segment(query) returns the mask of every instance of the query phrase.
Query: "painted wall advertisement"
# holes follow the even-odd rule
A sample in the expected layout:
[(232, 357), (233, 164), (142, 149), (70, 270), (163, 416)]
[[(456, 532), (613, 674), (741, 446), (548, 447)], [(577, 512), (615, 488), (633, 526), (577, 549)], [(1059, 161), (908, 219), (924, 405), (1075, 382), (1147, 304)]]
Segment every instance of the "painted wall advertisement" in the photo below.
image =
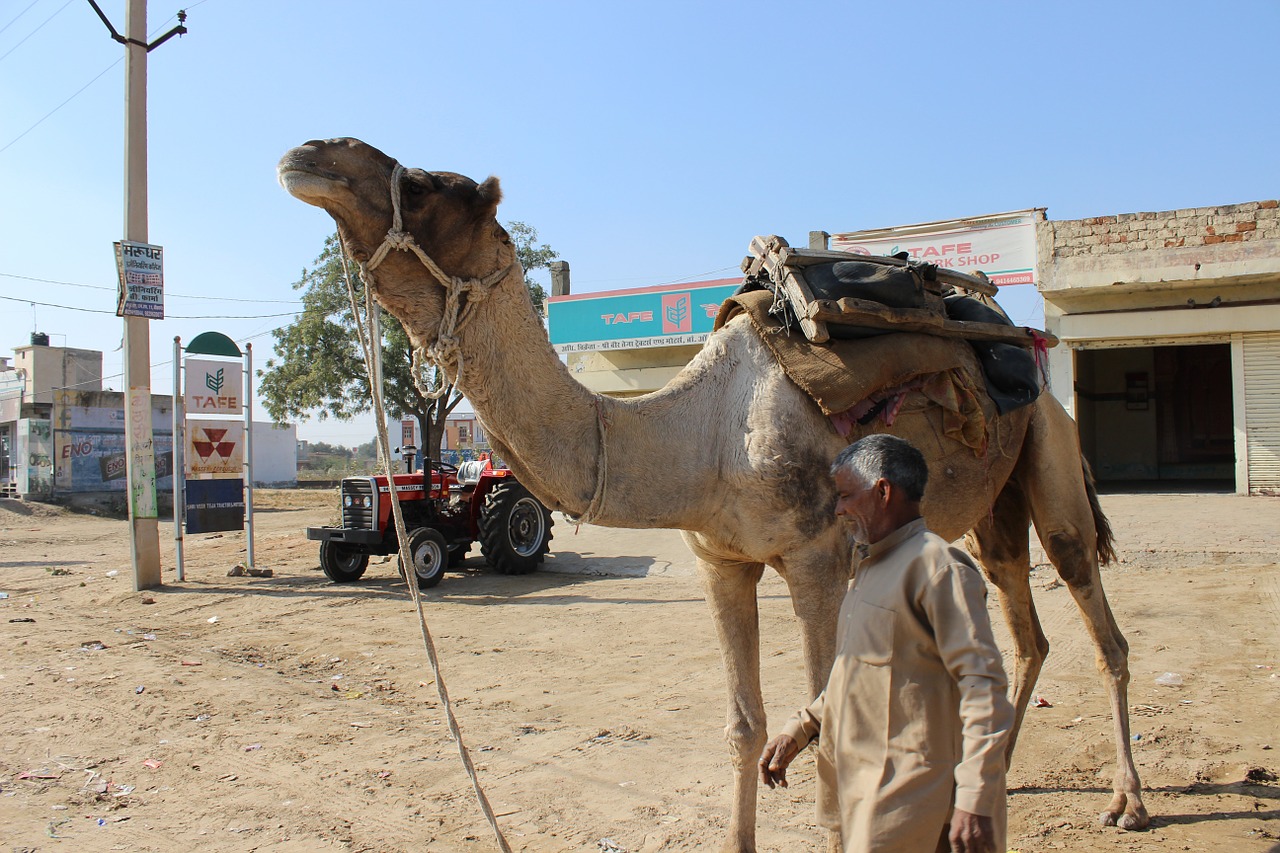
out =
[[(54, 395), (53, 449), (55, 465), (53, 469), (54, 487), (61, 492), (125, 491), (127, 487), (128, 448), (125, 432), (124, 395), (118, 392), (86, 392), (56, 391)], [(172, 486), (172, 430), (160, 430), (172, 421), (168, 397), (152, 397), (153, 448), (158, 489)]]
[(16, 480), (21, 493), (31, 496), (52, 496), (54, 483), (54, 467), (52, 463), (53, 446), (50, 421), (41, 419), (21, 419), (16, 422), (17, 428), (16, 442), (19, 461)]
[(890, 256), (903, 252), (909, 253), (911, 259), (962, 272), (983, 271), (997, 286), (1036, 284), (1036, 223), (1044, 218), (1042, 210), (1027, 210), (1000, 214), (874, 230), (831, 234), (829, 249), (857, 254)]
[(118, 291), (117, 316), (134, 316), (160, 320), (164, 318), (163, 279), (163, 250), (160, 246), (130, 241), (121, 241), (114, 244), (118, 275)]
[(230, 415), (241, 414), (243, 410), (243, 366), (241, 362), (219, 361), (187, 358), (185, 364), (185, 389), (184, 396), (187, 415)]
[(702, 344), (709, 335), (722, 302), (738, 288), (742, 280), (737, 278), (678, 285), (553, 297), (548, 300), (548, 323), (550, 340), (557, 352), (562, 353)]

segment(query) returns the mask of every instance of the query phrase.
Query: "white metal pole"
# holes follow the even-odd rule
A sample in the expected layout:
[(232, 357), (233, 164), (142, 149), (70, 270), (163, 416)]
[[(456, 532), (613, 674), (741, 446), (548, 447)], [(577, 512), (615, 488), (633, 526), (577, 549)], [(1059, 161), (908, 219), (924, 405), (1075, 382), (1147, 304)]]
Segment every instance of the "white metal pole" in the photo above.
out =
[(172, 409), (173, 424), (172, 431), (172, 471), (173, 513), (176, 579), (180, 581), (185, 580), (183, 531), (185, 502), (184, 497), (184, 463), (185, 437), (184, 433), (185, 413), (184, 399), (182, 395), (182, 383), (181, 338), (175, 335), (174, 342), (173, 390)]
[(245, 457), (244, 461), (246, 508), (247, 546), (247, 569), (255, 569), (254, 554), (253, 487), (252, 402), (253, 398), (252, 365), (252, 343), (245, 343), (244, 391), (245, 435)]
[[(127, 477), (135, 590), (154, 589), (162, 583), (159, 548), (151, 397), (149, 319), (127, 315), (124, 319), (124, 343), (123, 350), (126, 409)], [(128, 0), (125, 33), (130, 42), (126, 44), (125, 191), (125, 240), (145, 243), (148, 239), (147, 199), (146, 28), (146, 0)]]

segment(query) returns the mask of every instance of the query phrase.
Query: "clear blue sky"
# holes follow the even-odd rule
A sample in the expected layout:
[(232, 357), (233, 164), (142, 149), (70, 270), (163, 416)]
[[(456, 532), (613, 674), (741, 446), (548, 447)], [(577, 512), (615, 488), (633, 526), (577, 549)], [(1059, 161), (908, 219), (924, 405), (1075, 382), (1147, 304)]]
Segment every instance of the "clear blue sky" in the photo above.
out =
[[(844, 231), (1037, 207), (1054, 219), (1240, 202), (1280, 196), (1276, 49), (1280, 2), (918, 3), (597, 2), (481, 3), (198, 0), (187, 6), (189, 34), (149, 54), (150, 241), (165, 246), (166, 311), (173, 319), (152, 323), (153, 389), (169, 392), (172, 339), (214, 329), (254, 343), (257, 367), (270, 355), (270, 332), (298, 302), (292, 286), (334, 227), (328, 216), (289, 197), (276, 183), (274, 166), (285, 150), (313, 137), (357, 136), (412, 166), (502, 178), (506, 199), (499, 218), (526, 221), (571, 265), (575, 293), (733, 275), (752, 235), (775, 233), (803, 245), (810, 230)], [(121, 321), (115, 318), (112, 242), (122, 238), (123, 90), (123, 54), (85, 0), (0, 0), (0, 297), (0, 355), (42, 330), (58, 344), (103, 350), (105, 374), (121, 372)], [(298, 425), (303, 438), (355, 445), (373, 436), (369, 420), (311, 421)], [(151, 0), (148, 29), (157, 35), (172, 26), (179, 3)], [(1008, 307), (1016, 320), (1038, 319), (1038, 305), (1026, 298)], [(124, 29), (124, 0), (100, 3), (119, 31)], [(35, 306), (25, 299), (109, 313)]]

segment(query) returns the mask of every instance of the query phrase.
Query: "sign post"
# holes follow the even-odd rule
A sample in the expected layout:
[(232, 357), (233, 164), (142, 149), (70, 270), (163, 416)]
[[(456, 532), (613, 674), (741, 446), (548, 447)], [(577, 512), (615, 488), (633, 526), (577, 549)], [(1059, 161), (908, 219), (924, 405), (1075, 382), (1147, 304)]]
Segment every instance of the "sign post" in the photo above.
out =
[(247, 538), (247, 569), (255, 569), (254, 554), (253, 490), (252, 415), (252, 343), (245, 343), (244, 390), (244, 440), (245, 444), (244, 457), (245, 503)]
[[(184, 402), (187, 419), (184, 455), (186, 533), (197, 533), (241, 530), (245, 528), (246, 493), (245, 478), (252, 475), (246, 464), (246, 432), (250, 424), (251, 410), (245, 403), (249, 392), (244, 377), (245, 367), (251, 368), (251, 361), (243, 361), (244, 354), (232, 340), (221, 333), (205, 332), (193, 339), (186, 348)], [(248, 568), (253, 566), (252, 527), (248, 547)], [(193, 358), (194, 354), (216, 358)]]
[(174, 343), (172, 418), (172, 471), (173, 513), (176, 579), (181, 582), (185, 579), (183, 529), (185, 504), (184, 490), (185, 480), (184, 476), (185, 464), (183, 459), (185, 438), (183, 432), (185, 418), (182, 393), (181, 349), (181, 338), (175, 335)]

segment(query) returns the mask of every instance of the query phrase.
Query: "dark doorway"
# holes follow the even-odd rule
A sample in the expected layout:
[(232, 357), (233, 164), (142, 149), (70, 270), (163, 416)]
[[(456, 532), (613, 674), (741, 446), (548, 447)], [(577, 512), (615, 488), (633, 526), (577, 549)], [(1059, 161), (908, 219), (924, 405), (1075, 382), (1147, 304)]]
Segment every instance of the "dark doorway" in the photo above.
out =
[(1188, 488), (1192, 490), (1231, 490), (1234, 486), (1234, 436), (1230, 344), (1212, 344), (1088, 350), (1076, 352), (1076, 387), (1082, 447), (1100, 483), (1119, 489), (1130, 485), (1136, 488)]

